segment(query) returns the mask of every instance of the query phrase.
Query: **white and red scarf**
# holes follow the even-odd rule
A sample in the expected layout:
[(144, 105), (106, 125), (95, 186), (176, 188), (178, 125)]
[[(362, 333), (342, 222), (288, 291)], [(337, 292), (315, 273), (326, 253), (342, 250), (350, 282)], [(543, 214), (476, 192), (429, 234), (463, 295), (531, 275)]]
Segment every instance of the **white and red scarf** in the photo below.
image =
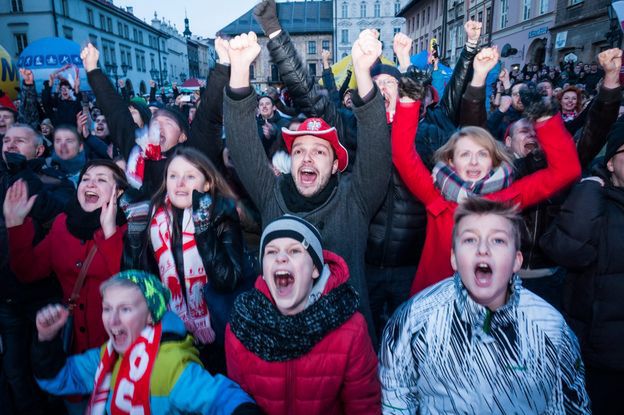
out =
[(145, 127), (136, 131), (136, 144), (132, 149), (128, 158), (126, 169), (126, 174), (128, 181), (132, 187), (139, 189), (142, 187), (145, 171), (145, 160), (160, 160), (164, 158), (161, 153), (160, 140), (160, 133), (158, 125), (154, 124), (151, 128)]
[(183, 215), (182, 240), (185, 288), (186, 288), (186, 300), (183, 294), (171, 246), (172, 221), (169, 202), (166, 201), (167, 209), (161, 207), (155, 212), (150, 224), (150, 236), (156, 260), (158, 262), (161, 281), (171, 292), (172, 296), (169, 305), (169, 309), (175, 312), (184, 322), (187, 329), (202, 344), (212, 343), (215, 339), (215, 333), (211, 326), (209, 310), (203, 298), (202, 291), (208, 279), (195, 239), (195, 228), (192, 218), (192, 208), (185, 209)]
[[(152, 370), (158, 353), (162, 331), (162, 326), (160, 322), (154, 326), (149, 325), (144, 328), (139, 336), (125, 352), (122, 357), (113, 392), (111, 403), (111, 415), (150, 414), (150, 382)], [(87, 415), (104, 415), (110, 390), (110, 386), (113, 369), (119, 357), (112, 344), (112, 339), (109, 339), (95, 374), (94, 386), (87, 411)]]

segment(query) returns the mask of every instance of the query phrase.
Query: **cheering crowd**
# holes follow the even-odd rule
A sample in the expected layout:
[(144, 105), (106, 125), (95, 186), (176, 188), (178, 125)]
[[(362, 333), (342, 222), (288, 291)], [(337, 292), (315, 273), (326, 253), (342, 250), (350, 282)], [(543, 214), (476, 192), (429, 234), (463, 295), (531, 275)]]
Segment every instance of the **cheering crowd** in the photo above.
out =
[[(1, 401), (9, 414), (379, 414), (452, 413), (487, 414), (623, 414), (619, 393), (624, 389), (624, 256), (624, 118), (620, 118), (622, 50), (612, 48), (597, 55), (597, 63), (503, 70), (491, 86), (486, 77), (500, 62), (497, 47), (479, 46), (481, 22), (465, 22), (466, 42), (448, 82), (439, 89), (432, 85), (432, 72), (410, 66), (411, 39), (399, 33), (392, 44), (399, 66), (382, 64), (378, 32), (364, 29), (352, 46), (352, 69), (344, 82), (337, 85), (325, 50), (322, 83), (309, 74), (288, 33), (281, 27), (274, 0), (263, 0), (253, 11), (267, 38), (271, 60), (278, 68), (282, 84), (259, 95), (250, 83), (250, 67), (262, 49), (254, 32), (214, 41), (219, 60), (200, 93), (186, 100), (175, 90), (170, 100), (152, 80), (149, 100), (135, 96), (127, 83), (119, 91), (98, 67), (99, 50), (90, 43), (80, 53), (93, 96), (53, 75), (39, 96), (31, 71), (22, 68), (19, 102), (0, 97), (1, 167), (0, 275)], [(353, 76), (358, 88), (348, 88)]]

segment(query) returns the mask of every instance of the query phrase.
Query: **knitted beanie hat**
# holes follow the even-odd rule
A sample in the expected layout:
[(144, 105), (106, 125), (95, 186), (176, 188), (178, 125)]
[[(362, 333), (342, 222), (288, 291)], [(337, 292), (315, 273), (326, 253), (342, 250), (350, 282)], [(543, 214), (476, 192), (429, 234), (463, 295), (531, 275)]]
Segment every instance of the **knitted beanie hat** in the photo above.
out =
[(323, 269), (324, 259), (320, 233), (314, 225), (303, 219), (293, 215), (285, 214), (269, 223), (264, 230), (260, 242), (260, 255), (263, 259), (266, 246), (272, 240), (285, 237), (294, 239), (300, 242), (311, 256), (314, 264), (320, 273)]
[(146, 302), (154, 323), (160, 321), (167, 310), (167, 306), (170, 300), (171, 296), (169, 289), (165, 287), (157, 277), (147, 272), (139, 270), (127, 270), (119, 273), (110, 278), (113, 280), (127, 280), (135, 284), (140, 290), (145, 298)]

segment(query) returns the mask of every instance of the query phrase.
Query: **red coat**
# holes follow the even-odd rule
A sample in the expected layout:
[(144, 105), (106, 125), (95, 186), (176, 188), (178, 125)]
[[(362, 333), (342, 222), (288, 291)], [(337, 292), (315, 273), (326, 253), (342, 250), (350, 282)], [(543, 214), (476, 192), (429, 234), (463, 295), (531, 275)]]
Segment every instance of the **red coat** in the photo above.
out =
[[(253, 397), (265, 413), (273, 415), (288, 414), (381, 414), (381, 394), (377, 371), (377, 358), (373, 349), (365, 320), (358, 311), (353, 316), (315, 345), (309, 353), (298, 358), (283, 362), (267, 362), (251, 352), (236, 338), (228, 324), (225, 341), (228, 376)], [(332, 274), (324, 290), (325, 294), (348, 280), (348, 267), (342, 258), (328, 251), (324, 251), (325, 260), (330, 266)], [(271, 297), (268, 287), (260, 276), (254, 286), (270, 299)]]
[[(452, 241), (453, 216), (457, 206), (456, 202), (446, 200), (434, 184), (431, 173), (423, 163), (415, 149), (413, 139), (416, 135), (420, 102), (410, 104), (398, 103), (392, 130), (392, 153), (393, 161), (404, 182), (413, 194), (425, 205), (427, 213), (426, 237), (421, 258), (411, 290), (411, 296), (453, 274), (450, 262), (450, 256)], [(581, 170), (573, 139), (565, 128), (560, 115), (556, 115), (548, 120), (535, 124), (538, 142), (544, 151), (548, 167), (512, 183), (509, 187), (483, 196), (488, 199), (499, 201), (509, 201), (522, 209), (543, 201), (570, 184), (580, 176)]]
[(27, 283), (45, 278), (54, 273), (62, 286), (64, 302), (70, 297), (82, 265), (93, 245), (97, 245), (98, 250), (90, 266), (81, 291), (77, 306), (74, 310), (74, 353), (81, 353), (91, 348), (100, 346), (108, 340), (102, 321), (102, 303), (99, 287), (102, 282), (119, 272), (123, 245), (123, 236), (126, 230), (126, 225), (117, 229), (116, 233), (106, 240), (100, 227), (95, 233), (93, 240), (89, 240), (84, 243), (69, 233), (66, 226), (66, 214), (60, 214), (55, 220), (50, 231), (41, 242), (33, 247), (34, 229), (32, 221), (28, 217), (23, 225), (8, 228), (10, 260), (10, 266), (20, 282)]

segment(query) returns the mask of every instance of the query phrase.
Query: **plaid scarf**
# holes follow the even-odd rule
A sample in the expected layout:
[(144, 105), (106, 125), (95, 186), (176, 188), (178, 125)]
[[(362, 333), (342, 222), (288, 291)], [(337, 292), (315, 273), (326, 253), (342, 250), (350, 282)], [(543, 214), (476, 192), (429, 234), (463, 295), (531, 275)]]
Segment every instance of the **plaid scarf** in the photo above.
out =
[[(116, 415), (140, 413), (146, 415), (150, 415), (150, 382), (152, 369), (157, 356), (162, 332), (162, 323), (158, 322), (155, 326), (148, 325), (144, 328), (139, 336), (122, 356), (111, 401), (111, 414)], [(112, 347), (112, 339), (109, 340), (103, 353), (95, 375), (94, 386), (87, 411), (87, 415), (104, 415), (106, 403), (109, 395), (112, 373), (119, 356)]]
[(267, 362), (284, 361), (295, 359), (306, 354), (330, 332), (344, 324), (357, 310), (359, 303), (358, 295), (350, 284), (344, 283), (321, 297), (307, 308), (296, 315), (282, 315), (269, 298), (257, 289), (253, 289), (238, 296), (233, 307), (230, 323), (233, 334), (248, 350)]
[(502, 162), (498, 168), (492, 170), (482, 179), (474, 182), (462, 180), (455, 170), (444, 162), (438, 162), (434, 167), (432, 173), (433, 180), (445, 199), (459, 203), (468, 197), (490, 194), (505, 188), (509, 186), (513, 180), (513, 168), (508, 162)]

